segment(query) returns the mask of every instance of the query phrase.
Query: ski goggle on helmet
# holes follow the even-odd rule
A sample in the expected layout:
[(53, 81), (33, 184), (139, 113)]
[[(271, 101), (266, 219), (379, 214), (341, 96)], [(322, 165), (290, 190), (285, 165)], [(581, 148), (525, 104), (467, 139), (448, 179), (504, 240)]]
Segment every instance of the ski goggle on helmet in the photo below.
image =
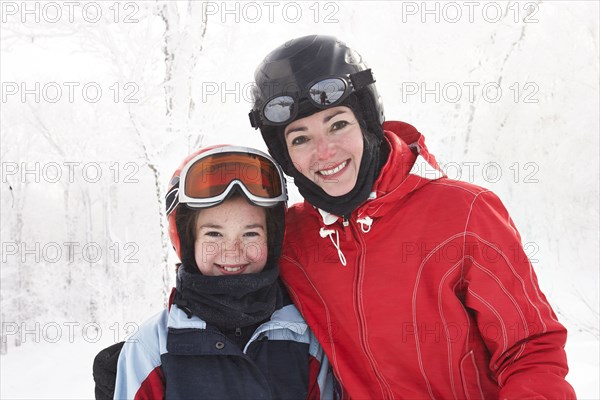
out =
[(287, 193), (284, 175), (280, 168), (270, 156), (256, 149), (234, 146), (217, 146), (202, 152), (192, 157), (183, 167), (179, 175), (175, 174), (171, 181), (169, 190), (166, 196), (166, 202), (167, 216), (173, 212), (179, 203), (185, 204), (192, 208), (205, 208), (215, 206), (226, 200), (234, 189), (239, 189), (251, 203), (261, 207), (272, 207), (281, 202), (287, 202)]
[(308, 101), (313, 106), (319, 109), (324, 109), (335, 106), (341, 103), (353, 92), (361, 89), (375, 82), (370, 68), (351, 74), (336, 76), (322, 77), (310, 83), (304, 88), (298, 88), (294, 82), (287, 87), (273, 87), (272, 91), (277, 93), (266, 100), (260, 110), (253, 110), (249, 115), (252, 127), (259, 128), (263, 125), (284, 125), (294, 120), (302, 106), (303, 102)]

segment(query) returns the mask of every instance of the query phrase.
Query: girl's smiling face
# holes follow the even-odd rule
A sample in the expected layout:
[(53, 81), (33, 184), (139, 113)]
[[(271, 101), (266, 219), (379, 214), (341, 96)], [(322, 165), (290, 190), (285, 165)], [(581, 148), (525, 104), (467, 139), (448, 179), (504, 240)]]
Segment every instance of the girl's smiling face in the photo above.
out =
[(201, 210), (197, 215), (196, 224), (196, 237), (194, 248), (196, 262), (201, 273), (207, 276), (229, 275), (258, 273), (264, 269), (268, 255), (266, 213), (265, 209), (252, 205), (241, 196), (236, 196), (217, 206)]

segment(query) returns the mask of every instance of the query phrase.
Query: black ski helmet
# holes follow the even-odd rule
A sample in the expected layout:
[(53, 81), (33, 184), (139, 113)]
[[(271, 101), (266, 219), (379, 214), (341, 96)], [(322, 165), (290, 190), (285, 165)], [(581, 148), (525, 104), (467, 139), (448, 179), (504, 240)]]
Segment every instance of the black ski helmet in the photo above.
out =
[[(355, 113), (363, 119), (367, 129), (381, 140), (383, 136), (382, 125), (385, 119), (382, 101), (377, 91), (371, 71), (362, 59), (360, 54), (335, 37), (319, 35), (310, 35), (290, 40), (269, 53), (255, 71), (255, 85), (253, 89), (253, 106), (249, 115), (252, 127), (259, 129), (271, 155), (278, 161), (289, 176), (292, 167), (283, 136), (283, 131), (286, 125), (296, 119), (303, 118), (328, 107), (308, 102), (309, 88), (321, 80), (334, 77), (344, 77), (352, 83), (340, 101), (329, 106), (347, 105), (351, 107)], [(264, 113), (265, 105), (278, 96), (289, 96), (295, 100), (294, 117), (283, 124), (272, 123), (265, 118)], [(350, 105), (348, 101), (359, 104)]]

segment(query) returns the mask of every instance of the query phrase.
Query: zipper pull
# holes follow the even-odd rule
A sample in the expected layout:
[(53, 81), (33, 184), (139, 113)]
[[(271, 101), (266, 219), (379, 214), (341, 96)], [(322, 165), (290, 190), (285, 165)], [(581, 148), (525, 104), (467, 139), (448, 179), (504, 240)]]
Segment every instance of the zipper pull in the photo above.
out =
[(351, 233), (349, 225), (349, 220), (346, 218), (343, 219), (343, 223), (345, 238), (347, 242), (352, 240)]
[(242, 332), (241, 328), (237, 327), (235, 331), (235, 336), (239, 337), (242, 336)]

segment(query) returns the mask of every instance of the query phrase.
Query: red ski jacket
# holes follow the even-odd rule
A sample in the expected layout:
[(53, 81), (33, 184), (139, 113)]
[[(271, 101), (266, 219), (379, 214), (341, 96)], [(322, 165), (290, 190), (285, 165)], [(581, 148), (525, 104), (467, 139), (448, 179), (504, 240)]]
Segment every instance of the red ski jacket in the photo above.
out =
[(294, 301), (322, 345), (347, 396), (354, 399), (474, 399), (575, 398), (574, 391), (564, 378), (568, 370), (564, 347), (567, 334), (539, 287), (536, 276), (522, 247), (519, 234), (502, 202), (489, 190), (467, 183), (446, 178), (424, 144), (424, 138), (413, 126), (400, 122), (385, 122), (384, 129), (391, 153), (376, 182), (370, 198), (357, 209), (347, 221), (317, 209), (306, 202), (289, 208), (282, 266), (282, 275)]

